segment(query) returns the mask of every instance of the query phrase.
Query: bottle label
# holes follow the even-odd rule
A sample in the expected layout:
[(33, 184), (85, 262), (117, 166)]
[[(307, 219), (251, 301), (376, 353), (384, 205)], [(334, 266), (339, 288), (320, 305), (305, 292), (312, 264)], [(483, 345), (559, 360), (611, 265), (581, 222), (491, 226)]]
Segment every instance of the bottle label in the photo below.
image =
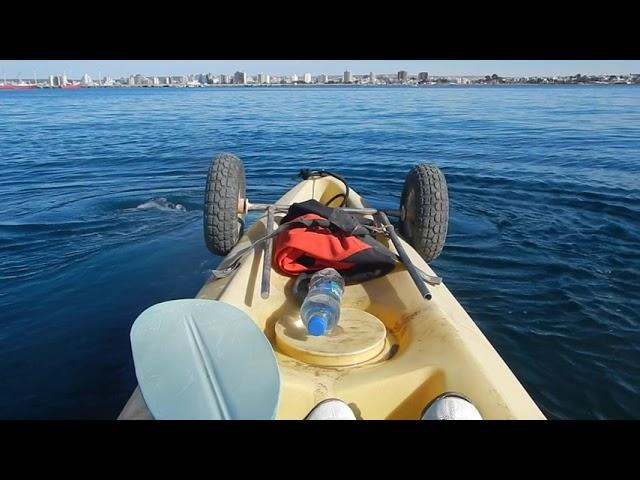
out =
[(321, 290), (331, 294), (337, 298), (341, 298), (342, 292), (342, 287), (339, 282), (335, 281), (324, 281), (319, 286)]

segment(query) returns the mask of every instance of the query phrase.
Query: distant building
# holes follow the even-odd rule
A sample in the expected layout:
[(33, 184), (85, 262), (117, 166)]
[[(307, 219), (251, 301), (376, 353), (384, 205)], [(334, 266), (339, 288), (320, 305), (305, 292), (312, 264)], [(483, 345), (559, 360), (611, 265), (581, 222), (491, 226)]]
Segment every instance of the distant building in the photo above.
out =
[(135, 85), (135, 80), (134, 76), (130, 76), (128, 79), (128, 85), (132, 86)]
[(55, 82), (56, 78), (52, 75), (50, 75), (49, 78), (49, 86), (51, 87), (55, 86)]
[(175, 76), (170, 76), (170, 81), (172, 85), (179, 85), (186, 84), (187, 82), (187, 78), (184, 76), (177, 76), (173, 75)]
[(270, 80), (270, 76), (267, 74), (260, 73), (257, 77), (257, 83), (262, 84), (269, 84), (271, 79)]
[(247, 82), (247, 76), (245, 72), (236, 72), (236, 74), (234, 76), (234, 83), (241, 84), (246, 84)]
[(155, 76), (153, 78), (153, 85), (160, 85), (160, 81), (159, 77)]
[(136, 74), (138, 75), (135, 75), (134, 80), (135, 85), (150, 85), (154, 82), (152, 77), (147, 77), (140, 74)]
[(309, 84), (311, 83), (311, 74), (309, 73), (305, 73), (303, 78), (304, 82), (304, 83)]
[(418, 75), (418, 82), (421, 83), (427, 83), (429, 79), (429, 77), (428, 72), (420, 72)]
[(291, 80), (293, 83), (298, 82), (298, 78), (297, 74), (293, 74), (291, 78)]
[(399, 71), (397, 75), (397, 78), (400, 83), (406, 83), (408, 80), (408, 72), (403, 70), (404, 71)]
[(374, 84), (376, 83), (376, 79), (374, 73), (372, 72), (370, 72), (369, 77), (369, 82), (370, 84)]
[(324, 74), (322, 74), (317, 77), (317, 83), (325, 84), (328, 83), (328, 75)]
[(352, 72), (347, 70), (347, 71), (344, 72), (343, 79), (344, 83), (352, 83), (353, 81), (353, 77)]
[(224, 74), (223, 74), (221, 75), (220, 76), (220, 84), (228, 84), (229, 82), (229, 76)]

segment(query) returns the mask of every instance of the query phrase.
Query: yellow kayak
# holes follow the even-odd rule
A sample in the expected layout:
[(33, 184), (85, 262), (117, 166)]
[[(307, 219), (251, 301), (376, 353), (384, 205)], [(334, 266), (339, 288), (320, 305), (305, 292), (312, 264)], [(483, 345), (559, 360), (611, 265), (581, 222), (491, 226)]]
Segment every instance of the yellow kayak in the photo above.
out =
[[(484, 419), (545, 419), (543, 414), (480, 330), (443, 283), (428, 286), (432, 296), (429, 301), (421, 295), (405, 266), (399, 262), (393, 271), (381, 277), (345, 287), (339, 326), (332, 335), (316, 337), (307, 335), (299, 318), (301, 308), (290, 290), (295, 279), (272, 269), (269, 276), (269, 295), (266, 299), (261, 295), (265, 248), (259, 247), (252, 250), (229, 276), (222, 278), (212, 277), (197, 294), (197, 298), (223, 301), (246, 312), (268, 339), (275, 354), (280, 374), (280, 399), (275, 419), (304, 419), (315, 406), (327, 399), (339, 399), (349, 405), (359, 419), (420, 419), (426, 405), (444, 392), (459, 392), (473, 403)], [(285, 206), (314, 198), (324, 204), (345, 192), (345, 184), (332, 176), (303, 179), (275, 203)], [(224, 268), (234, 255), (267, 233), (267, 212), (242, 234), (219, 268)], [(152, 419), (138, 387), (120, 414), (119, 419)], [(423, 258), (406, 240), (401, 241), (407, 255), (418, 269), (429, 275), (437, 276)], [(349, 190), (346, 208), (364, 208), (369, 206), (355, 191)], [(397, 252), (389, 238), (380, 238), (380, 242)], [(276, 227), (286, 212), (275, 213)]]

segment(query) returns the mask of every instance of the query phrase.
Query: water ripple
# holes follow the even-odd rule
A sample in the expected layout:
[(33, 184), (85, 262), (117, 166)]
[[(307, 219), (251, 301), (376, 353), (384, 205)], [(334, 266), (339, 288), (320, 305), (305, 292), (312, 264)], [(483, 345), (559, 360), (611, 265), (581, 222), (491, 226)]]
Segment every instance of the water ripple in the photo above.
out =
[(220, 259), (207, 253), (202, 236), (202, 206), (208, 162), (215, 152), (231, 151), (245, 162), (248, 196), (254, 202), (274, 201), (292, 185), (300, 168), (323, 168), (339, 172), (375, 206), (397, 208), (407, 169), (417, 162), (435, 162), (447, 175), (451, 201), (451, 219), (447, 244), (434, 266), (547, 416), (554, 418), (640, 418), (640, 254), (640, 89), (632, 87), (546, 87), (519, 88), (277, 89), (157, 89), (0, 92), (0, 138), (3, 172), (0, 181), (3, 214), (0, 218), (0, 375), (3, 385), (0, 418), (115, 418), (135, 383), (127, 334), (134, 317), (154, 302), (193, 296)]

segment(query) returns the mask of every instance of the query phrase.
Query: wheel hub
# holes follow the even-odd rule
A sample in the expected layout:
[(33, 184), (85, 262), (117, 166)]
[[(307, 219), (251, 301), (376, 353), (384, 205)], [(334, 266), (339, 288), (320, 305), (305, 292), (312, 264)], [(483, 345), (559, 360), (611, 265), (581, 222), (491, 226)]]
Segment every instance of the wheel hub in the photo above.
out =
[(248, 202), (246, 198), (242, 198), (239, 194), (238, 201), (237, 213), (240, 215), (243, 215), (247, 213), (248, 207)]
[(416, 201), (414, 189), (410, 189), (407, 194), (406, 201), (404, 205), (402, 205), (401, 212), (403, 229), (405, 234), (409, 239), (413, 237), (413, 230), (415, 219), (415, 203)]

